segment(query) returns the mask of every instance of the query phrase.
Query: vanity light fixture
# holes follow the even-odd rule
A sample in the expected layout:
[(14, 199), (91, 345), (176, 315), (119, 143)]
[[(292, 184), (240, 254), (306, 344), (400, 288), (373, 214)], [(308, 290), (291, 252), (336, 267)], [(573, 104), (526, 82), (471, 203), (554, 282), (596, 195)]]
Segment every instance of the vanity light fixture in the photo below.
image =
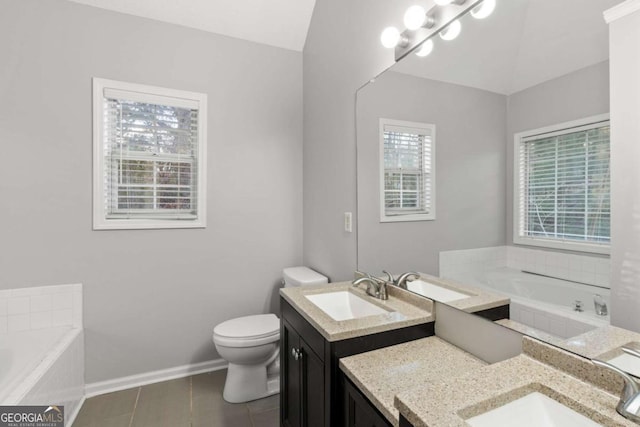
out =
[(462, 28), (461, 24), (459, 20), (455, 20), (449, 24), (446, 28), (442, 30), (439, 34), (442, 39), (446, 41), (451, 41), (458, 37), (461, 32), (461, 28)]
[(474, 18), (479, 19), (484, 19), (492, 14), (496, 6), (496, 0), (484, 0), (481, 4), (472, 9), (470, 13)]
[(429, 55), (433, 50), (434, 46), (434, 43), (432, 39), (429, 39), (423, 43), (418, 49), (415, 54), (420, 57), (425, 57)]
[(408, 8), (404, 15), (404, 30), (400, 30), (395, 27), (386, 27), (380, 37), (382, 45), (386, 48), (395, 48), (395, 60), (398, 61), (413, 52), (422, 57), (429, 55), (435, 47), (432, 39), (437, 33), (445, 41), (453, 40), (459, 36), (462, 27), (460, 19), (471, 12), (477, 19), (482, 19), (490, 15), (496, 7), (496, 0), (434, 0), (435, 4), (428, 8), (418, 5), (414, 5)]
[(404, 24), (408, 30), (414, 31), (422, 27), (428, 28), (432, 28), (435, 24), (435, 20), (433, 16), (427, 14), (424, 8), (418, 5), (415, 5), (408, 8), (404, 16)]
[(391, 26), (384, 29), (382, 33), (380, 38), (382, 45), (386, 48), (393, 48), (399, 45), (402, 45), (403, 38), (400, 32), (397, 28)]

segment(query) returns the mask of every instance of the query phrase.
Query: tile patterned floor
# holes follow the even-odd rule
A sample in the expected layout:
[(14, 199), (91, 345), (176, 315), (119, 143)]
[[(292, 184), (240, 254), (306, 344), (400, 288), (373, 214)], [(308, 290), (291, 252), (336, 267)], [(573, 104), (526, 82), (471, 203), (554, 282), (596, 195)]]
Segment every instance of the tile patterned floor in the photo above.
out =
[(279, 427), (279, 395), (277, 395), (243, 404), (231, 404), (223, 401), (222, 392), (226, 374), (226, 370), (212, 372), (97, 396), (86, 400), (72, 427)]

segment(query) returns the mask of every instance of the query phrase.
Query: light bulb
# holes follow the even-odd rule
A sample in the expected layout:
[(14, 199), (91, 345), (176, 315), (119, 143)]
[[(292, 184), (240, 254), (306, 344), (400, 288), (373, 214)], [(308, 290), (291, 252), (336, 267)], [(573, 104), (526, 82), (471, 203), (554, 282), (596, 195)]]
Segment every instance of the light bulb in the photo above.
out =
[(484, 0), (481, 4), (472, 9), (470, 13), (474, 18), (478, 19), (482, 19), (486, 18), (491, 15), (494, 10), (496, 6), (496, 0)]
[(434, 0), (436, 4), (436, 5), (443, 6), (450, 4), (454, 1), (452, 0)]
[(423, 26), (425, 22), (426, 18), (426, 12), (424, 8), (417, 5), (415, 5), (408, 8), (404, 16), (404, 24), (406, 28), (413, 31)]
[(392, 48), (396, 47), (400, 40), (401, 35), (398, 29), (394, 27), (388, 27), (383, 30), (380, 38), (382, 45), (386, 48)]
[(424, 57), (428, 56), (433, 50), (434, 46), (433, 40), (429, 39), (421, 45), (419, 49), (416, 51), (416, 55), (420, 57)]
[(439, 33), (441, 38), (444, 40), (449, 41), (453, 40), (458, 37), (461, 31), (461, 24), (459, 20), (455, 20), (449, 24), (450, 25)]

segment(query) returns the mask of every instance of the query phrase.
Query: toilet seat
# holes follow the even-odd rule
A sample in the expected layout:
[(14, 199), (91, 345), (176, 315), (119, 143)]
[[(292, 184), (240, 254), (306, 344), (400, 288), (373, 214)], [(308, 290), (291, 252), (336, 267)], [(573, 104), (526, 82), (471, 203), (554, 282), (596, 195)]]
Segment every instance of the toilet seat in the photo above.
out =
[(213, 339), (217, 344), (229, 347), (248, 347), (261, 345), (277, 341), (279, 340), (280, 331), (279, 318), (273, 314), (264, 314), (237, 318), (226, 321), (218, 325), (214, 328)]

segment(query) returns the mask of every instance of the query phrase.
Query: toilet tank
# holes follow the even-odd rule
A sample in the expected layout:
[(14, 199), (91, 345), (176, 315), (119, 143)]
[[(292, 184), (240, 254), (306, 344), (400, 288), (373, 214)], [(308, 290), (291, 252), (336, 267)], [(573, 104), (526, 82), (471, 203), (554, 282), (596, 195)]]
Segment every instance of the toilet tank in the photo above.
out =
[(311, 285), (324, 284), (328, 283), (328, 278), (325, 276), (307, 267), (301, 266), (296, 267), (291, 267), (283, 269), (283, 279), (285, 287), (304, 286)]

